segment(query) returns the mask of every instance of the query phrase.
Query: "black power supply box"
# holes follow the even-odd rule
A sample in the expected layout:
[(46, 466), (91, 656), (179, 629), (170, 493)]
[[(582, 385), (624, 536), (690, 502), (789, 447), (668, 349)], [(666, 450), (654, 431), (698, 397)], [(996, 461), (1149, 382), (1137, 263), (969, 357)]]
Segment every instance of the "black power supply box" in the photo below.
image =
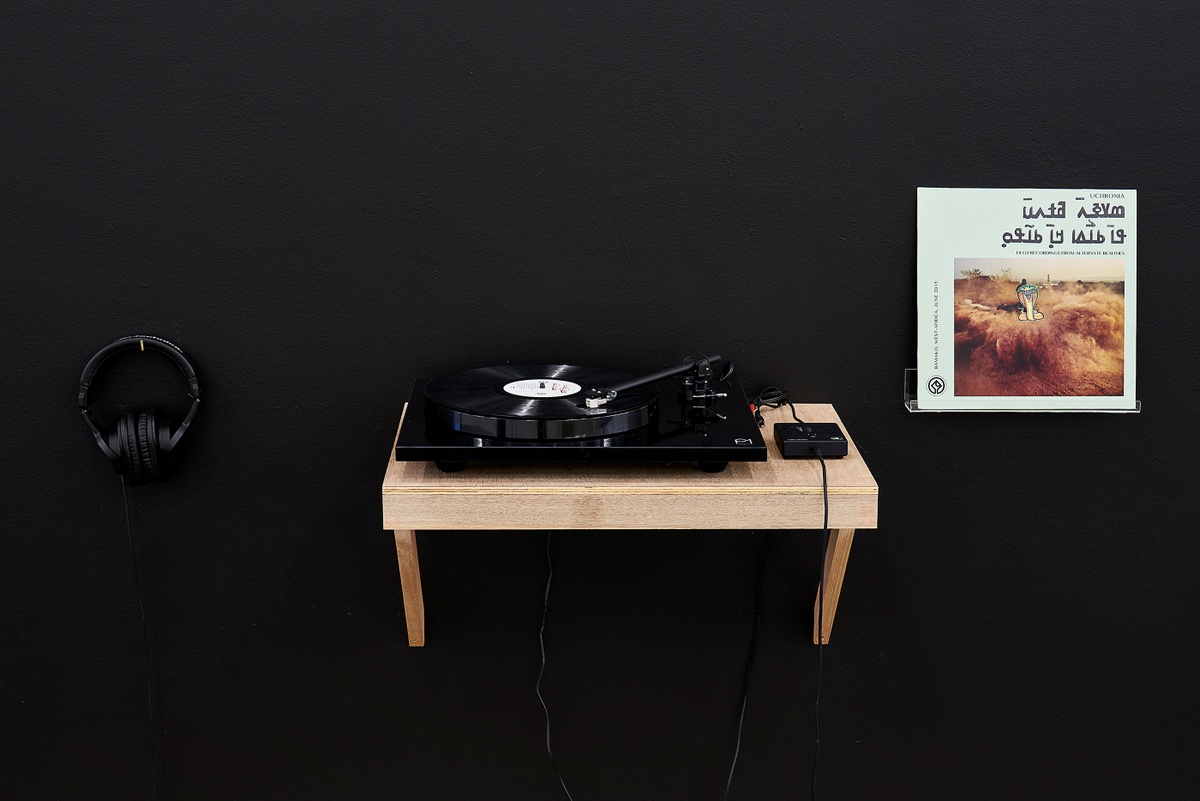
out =
[(816, 457), (818, 448), (822, 457), (840, 457), (848, 455), (848, 443), (838, 424), (833, 423), (775, 423), (774, 428), (775, 439), (783, 458)]

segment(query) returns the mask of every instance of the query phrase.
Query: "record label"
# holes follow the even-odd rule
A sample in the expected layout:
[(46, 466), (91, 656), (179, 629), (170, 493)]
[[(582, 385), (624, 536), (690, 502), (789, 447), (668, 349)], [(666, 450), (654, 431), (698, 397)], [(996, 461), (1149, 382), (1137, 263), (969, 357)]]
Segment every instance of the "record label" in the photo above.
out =
[(503, 386), (503, 390), (509, 394), (520, 397), (529, 398), (541, 398), (558, 397), (580, 393), (584, 387), (576, 383), (560, 379), (544, 378), (528, 379), (511, 382)]

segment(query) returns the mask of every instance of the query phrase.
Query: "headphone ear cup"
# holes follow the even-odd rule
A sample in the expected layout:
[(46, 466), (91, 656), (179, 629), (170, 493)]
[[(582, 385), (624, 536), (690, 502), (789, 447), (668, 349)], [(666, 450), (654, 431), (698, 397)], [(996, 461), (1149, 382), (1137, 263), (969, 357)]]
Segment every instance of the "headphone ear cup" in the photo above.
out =
[(117, 429), (104, 434), (107, 445), (112, 454), (109, 458), (113, 465), (116, 472), (121, 473), (124, 471), (124, 449), (122, 444), (121, 427), (121, 422), (118, 418)]
[(155, 426), (155, 415), (153, 411), (139, 413), (137, 427), (137, 443), (139, 460), (142, 466), (144, 479), (148, 481), (156, 481), (162, 478), (161, 469), (161, 461), (157, 443), (157, 432)]
[(140, 458), (137, 434), (138, 423), (134, 414), (130, 412), (122, 415), (118, 421), (117, 435), (121, 446), (118, 452), (122, 459), (121, 463), (117, 468), (118, 472), (127, 475), (131, 484), (140, 483), (143, 479), (143, 470)]
[(157, 456), (162, 465), (164, 476), (170, 472), (171, 458), (170, 459), (171, 447), (170, 442), (172, 434), (173, 421), (155, 412), (155, 426), (153, 430), (157, 447)]

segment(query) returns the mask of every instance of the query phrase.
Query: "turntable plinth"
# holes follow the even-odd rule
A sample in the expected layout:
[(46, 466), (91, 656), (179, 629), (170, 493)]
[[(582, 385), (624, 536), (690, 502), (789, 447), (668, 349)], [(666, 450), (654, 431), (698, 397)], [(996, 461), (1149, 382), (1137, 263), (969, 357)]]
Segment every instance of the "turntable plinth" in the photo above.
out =
[[(721, 474), (698, 471), (693, 463), (667, 464), (584, 462), (534, 463), (479, 463), (460, 473), (445, 473), (430, 462), (396, 462), (394, 446), (382, 486), (383, 525), (394, 532), (410, 646), (422, 646), (425, 641), (424, 612), (415, 531), (457, 530), (580, 529), (701, 529), (706, 530), (821, 529), (824, 512), (820, 461), (813, 459), (783, 459), (770, 433), (773, 422), (792, 421), (787, 408), (766, 411), (768, 462), (732, 462)], [(850, 450), (846, 457), (827, 459), (830, 538), (824, 565), (825, 591), (821, 633), (817, 629), (817, 610), (814, 602), (814, 643), (828, 643), (855, 530), (877, 526), (878, 487), (847, 430), (830, 404), (795, 404), (798, 415), (807, 422), (835, 422), (846, 432)]]

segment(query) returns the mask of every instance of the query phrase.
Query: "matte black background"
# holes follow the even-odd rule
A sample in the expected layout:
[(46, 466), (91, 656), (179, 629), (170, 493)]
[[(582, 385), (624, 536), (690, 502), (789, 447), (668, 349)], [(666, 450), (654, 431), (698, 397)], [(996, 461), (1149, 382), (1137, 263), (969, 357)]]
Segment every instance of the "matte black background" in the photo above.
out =
[[(559, 799), (535, 695), (546, 539), (539, 532), (421, 534), (429, 646), (407, 647), (392, 541), (380, 527), (379, 486), (406, 389), (414, 378), (507, 361), (579, 363), (632, 371), (656, 369), (702, 350), (729, 354), (751, 388), (770, 382), (837, 407), (881, 485), (880, 529), (858, 536), (823, 673), (820, 798), (1185, 798), (1200, 788), (1195, 508), (1197, 11), (1194, 3), (925, 3), (893, 7), (856, 0), (836, 3), (8, 3), (0, 27), (4, 401), (0, 554), (0, 797), (149, 799), (151, 771), (140, 625), (118, 481), (78, 418), (74, 395), (83, 363), (110, 338), (146, 331), (178, 341), (198, 363), (206, 400), (174, 480), (130, 492), (160, 689), (165, 798)], [(810, 533), (592, 532), (557, 536), (545, 683), (559, 764), (575, 799), (720, 799), (732, 750), (760, 547), (769, 547), (762, 633), (732, 799), (808, 797), (817, 653), (809, 641), (819, 539)], [(915, 189), (918, 185), (1136, 188), (1139, 192), (1139, 415), (912, 415), (901, 407), (902, 370), (915, 362)], [(182, 402), (183, 383), (167, 361), (115, 363), (96, 392), (104, 410)]]

